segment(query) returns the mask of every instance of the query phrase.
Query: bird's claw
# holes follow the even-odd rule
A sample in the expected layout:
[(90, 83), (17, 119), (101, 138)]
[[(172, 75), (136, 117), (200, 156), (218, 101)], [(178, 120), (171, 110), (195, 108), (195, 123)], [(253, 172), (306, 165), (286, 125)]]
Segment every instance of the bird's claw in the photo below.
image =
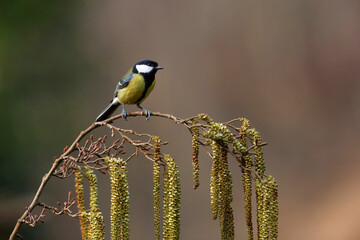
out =
[(146, 120), (149, 120), (152, 113), (150, 113), (152, 112), (144, 108), (139, 104), (137, 104), (137, 107), (141, 109), (145, 114), (146, 118)]
[(152, 112), (148, 110), (144, 110), (146, 116), (146, 120), (149, 120), (152, 113)]

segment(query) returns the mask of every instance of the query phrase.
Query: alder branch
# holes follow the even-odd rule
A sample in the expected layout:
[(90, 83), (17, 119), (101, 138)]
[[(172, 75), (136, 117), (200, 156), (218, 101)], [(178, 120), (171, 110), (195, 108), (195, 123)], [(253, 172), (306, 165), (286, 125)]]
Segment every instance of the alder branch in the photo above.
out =
[[(135, 133), (133, 130), (126, 130), (116, 127), (111, 124), (115, 120), (119, 119), (123, 116), (120, 113), (104, 121), (92, 123), (89, 127), (82, 131), (70, 146), (66, 146), (63, 153), (60, 157), (54, 157), (54, 161), (49, 171), (44, 175), (35, 195), (30, 204), (22, 215), (18, 220), (9, 239), (12, 240), (17, 236), (21, 238), (17, 233), (20, 227), (24, 223), (29, 223), (29, 219), (33, 219), (32, 223), (36, 222), (36, 220), (31, 213), (36, 206), (42, 206), (44, 212), (44, 209), (48, 209), (57, 214), (65, 214), (71, 216), (76, 216), (71, 214), (66, 207), (61, 210), (44, 204), (38, 201), (47, 183), (52, 176), (63, 178), (71, 176), (73, 171), (68, 172), (68, 170), (73, 168), (73, 165), (81, 160), (85, 164), (93, 164), (91, 167), (100, 171), (107, 168), (107, 166), (103, 166), (101, 162), (105, 160), (100, 156), (105, 153), (109, 153), (112, 149), (116, 150), (115, 155), (122, 151), (122, 146), (125, 141), (131, 144), (136, 148), (135, 152), (128, 157), (126, 161), (130, 160), (140, 152), (148, 159), (153, 161), (152, 155), (154, 154), (149, 151), (155, 147), (150, 143), (152, 135)], [(93, 142), (91, 137), (91, 142), (89, 147), (88, 145), (88, 140), (83, 147), (80, 147), (80, 141), (91, 132), (101, 126), (105, 126), (111, 131), (111, 135), (114, 136), (115, 130), (121, 137), (123, 142), (119, 143), (120, 140), (116, 140), (109, 148), (104, 144), (106, 136)], [(193, 135), (193, 128), (196, 127), (201, 128), (204, 132), (210, 126), (207, 124), (194, 124), (191, 122), (199, 116), (196, 116), (184, 119), (179, 118), (171, 114), (166, 114), (158, 112), (151, 113), (151, 117), (159, 117), (171, 120), (177, 124), (184, 125)], [(125, 135), (126, 133), (140, 137), (149, 137), (148, 142), (137, 142)], [(145, 116), (145, 112), (131, 112), (126, 116), (130, 117)], [(230, 124), (234, 121), (230, 121), (225, 124), (238, 132), (239, 132), (239, 128), (235, 127)], [(234, 154), (229, 151), (237, 161), (241, 167), (240, 162), (241, 157)], [(100, 157), (98, 159), (89, 161), (88, 157), (95, 155)], [(206, 144), (201, 144), (209, 155), (211, 156), (210, 152), (206, 149)], [(57, 169), (61, 163), (64, 163), (63, 169), (57, 170)], [(71, 156), (74, 151), (78, 151), (77, 157)], [(40, 214), (38, 221), (40, 221), (40, 217), (44, 214)], [(72, 205), (76, 203), (72, 201), (70, 205)], [(103, 152), (98, 152), (101, 148)], [(162, 161), (160, 164), (165, 165)], [(264, 145), (267, 143), (261, 143)], [(166, 142), (161, 144), (166, 144)]]
[[(86, 129), (80, 132), (78, 136), (74, 141), (59, 158), (55, 158), (51, 168), (43, 177), (39, 187), (33, 199), (30, 204), (20, 218), (18, 219), (13, 231), (9, 239), (10, 240), (14, 239), (20, 227), (26, 218), (31, 212), (39, 203), (38, 201), (47, 183), (57, 168), (64, 158), (74, 151), (76, 149), (76, 145), (89, 133), (99, 127), (107, 123), (109, 123), (117, 119), (121, 118), (121, 114), (114, 116), (107, 120), (103, 122), (96, 122), (92, 124)], [(170, 119), (178, 124), (182, 123), (182, 120), (170, 114), (164, 114), (155, 112), (151, 114), (154, 116)], [(127, 117), (145, 116), (144, 112), (129, 112)]]

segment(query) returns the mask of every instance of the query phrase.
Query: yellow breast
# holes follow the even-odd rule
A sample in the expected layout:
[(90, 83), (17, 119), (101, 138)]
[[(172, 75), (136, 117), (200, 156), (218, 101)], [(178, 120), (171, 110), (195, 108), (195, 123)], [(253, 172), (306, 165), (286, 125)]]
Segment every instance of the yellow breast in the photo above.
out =
[(120, 103), (125, 104), (135, 104), (142, 95), (145, 89), (145, 84), (144, 80), (142, 76), (138, 74), (134, 74), (133, 78), (131, 80), (128, 85), (124, 88), (119, 90), (117, 95)]

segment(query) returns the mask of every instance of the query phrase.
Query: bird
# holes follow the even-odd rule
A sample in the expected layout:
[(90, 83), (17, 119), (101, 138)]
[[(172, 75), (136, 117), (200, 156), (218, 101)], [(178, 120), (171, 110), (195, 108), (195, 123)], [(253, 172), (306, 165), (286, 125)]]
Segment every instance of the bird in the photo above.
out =
[(122, 117), (125, 121), (127, 118), (127, 113), (125, 109), (125, 105), (130, 104), (135, 104), (144, 112), (146, 116), (147, 121), (151, 115), (151, 111), (147, 110), (140, 105), (146, 99), (153, 89), (155, 84), (155, 75), (158, 71), (164, 68), (154, 61), (146, 59), (138, 62), (124, 75), (117, 85), (115, 90), (114, 97), (110, 102), (110, 103), (100, 114), (96, 119), (96, 123), (97, 122), (103, 121), (109, 118), (120, 105), (122, 105)]

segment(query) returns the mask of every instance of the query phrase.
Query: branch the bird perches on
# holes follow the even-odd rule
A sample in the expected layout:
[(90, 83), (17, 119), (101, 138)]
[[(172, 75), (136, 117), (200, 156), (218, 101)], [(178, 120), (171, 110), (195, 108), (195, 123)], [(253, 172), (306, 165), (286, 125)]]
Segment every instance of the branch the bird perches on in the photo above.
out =
[[(55, 157), (51, 168), (44, 176), (32, 201), (18, 220), (9, 239), (14, 239), (20, 227), (24, 223), (34, 226), (43, 216), (45, 208), (56, 214), (65, 214), (69, 216), (79, 218), (83, 236), (104, 236), (102, 216), (97, 204), (96, 176), (94, 170), (104, 173), (109, 172), (113, 188), (123, 189), (113, 193), (112, 202), (111, 223), (112, 239), (118, 239), (116, 235), (121, 235), (120, 239), (128, 239), (128, 220), (122, 219), (123, 225), (117, 228), (115, 223), (121, 219), (117, 214), (122, 211), (123, 216), (128, 215), (128, 209), (120, 208), (115, 205), (125, 205), (129, 203), (128, 195), (123, 195), (128, 189), (126, 175), (126, 164), (133, 158), (141, 154), (154, 163), (154, 215), (155, 239), (160, 239), (160, 166), (164, 167), (163, 232), (163, 239), (178, 239), (180, 232), (180, 183), (178, 169), (173, 159), (160, 151), (160, 147), (168, 142), (161, 142), (159, 137), (116, 127), (112, 123), (123, 116), (119, 114), (101, 122), (95, 122), (86, 129), (82, 131), (70, 146), (65, 147), (63, 154), (59, 157)], [(185, 126), (192, 135), (192, 141), (193, 153), (192, 157), (194, 189), (199, 186), (199, 145), (203, 148), (213, 161), (212, 165), (210, 185), (211, 208), (213, 219), (219, 218), (221, 234), (221, 239), (234, 239), (234, 217), (231, 205), (232, 199), (232, 175), (228, 168), (228, 156), (232, 156), (241, 168), (243, 184), (246, 223), (248, 239), (253, 239), (252, 201), (253, 183), (255, 187), (257, 214), (257, 231), (259, 239), (277, 239), (278, 225), (278, 204), (277, 200), (278, 188), (274, 178), (265, 174), (265, 164), (262, 149), (267, 143), (261, 141), (260, 135), (254, 128), (250, 128), (250, 122), (244, 118), (239, 118), (223, 123), (214, 122), (207, 114), (201, 114), (185, 119), (178, 118), (170, 114), (154, 112), (150, 116), (169, 119), (177, 124)], [(63, 206), (58, 203), (60, 209), (50, 206), (39, 201), (41, 195), (47, 183), (51, 177), (65, 178), (75, 175), (76, 185), (77, 201), (69, 194), (67, 202)], [(90, 181), (93, 203), (91, 211), (98, 216), (90, 221), (98, 222), (98, 233), (92, 232), (86, 230), (90, 220), (86, 220), (87, 212), (83, 204), (82, 187), (83, 176)], [(90, 133), (97, 128), (102, 126), (108, 128), (111, 133), (111, 139), (117, 137), (109, 146), (106, 135), (95, 140), (92, 134), (81, 147), (80, 142)], [(126, 143), (135, 149), (126, 159), (116, 158), (127, 153), (124, 149)], [(32, 211), (38, 206), (44, 208), (39, 216), (32, 215)], [(130, 112), (127, 117), (145, 116), (143, 112)], [(78, 214), (73, 214), (70, 208), (78, 202)], [(123, 196), (123, 198), (117, 198), (117, 194)]]

